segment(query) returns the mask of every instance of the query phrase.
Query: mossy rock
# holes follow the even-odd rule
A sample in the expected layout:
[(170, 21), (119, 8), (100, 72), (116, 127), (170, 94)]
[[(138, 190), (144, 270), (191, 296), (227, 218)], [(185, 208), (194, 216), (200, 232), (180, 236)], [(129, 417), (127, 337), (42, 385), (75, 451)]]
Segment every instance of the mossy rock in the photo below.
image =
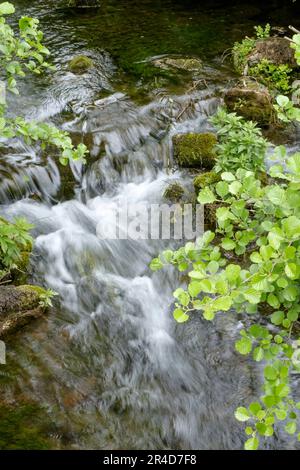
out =
[(212, 171), (209, 172), (201, 173), (194, 178), (193, 182), (196, 194), (198, 194), (200, 190), (205, 188), (207, 186), (216, 183), (221, 180), (220, 179), (220, 175), (219, 174)]
[(268, 89), (262, 85), (253, 80), (244, 79), (235, 86), (231, 88), (225, 93), (224, 100), (227, 107), (230, 112), (235, 112), (243, 117), (243, 118), (257, 122), (261, 126), (267, 126), (273, 123), (275, 119), (275, 112), (273, 106), (274, 101)]
[(276, 65), (280, 65), (284, 64), (289, 66), (293, 68), (297, 68), (297, 63), (294, 56), (294, 50), (290, 46), (290, 41), (284, 38), (278, 37), (271, 37), (263, 39), (257, 41), (254, 48), (249, 55), (247, 59), (248, 66), (253, 66), (259, 63), (263, 60), (267, 60), (272, 63)]
[(217, 142), (217, 139), (215, 135), (211, 133), (189, 133), (187, 134), (178, 134), (173, 137), (173, 152), (174, 158), (180, 167), (194, 167), (208, 169), (212, 169), (215, 163), (216, 156), (215, 151), (215, 146)]
[(83, 55), (79, 55), (72, 58), (69, 63), (69, 67), (70, 71), (76, 74), (81, 74), (85, 72), (94, 66), (93, 60), (88, 57)]
[(184, 189), (179, 183), (175, 182), (173, 183), (171, 183), (165, 190), (163, 194), (163, 197), (168, 200), (172, 202), (177, 202), (181, 200), (185, 192)]
[(44, 313), (44, 309), (40, 304), (41, 295), (47, 292), (42, 287), (30, 285), (24, 285), (20, 286), (0, 286), (0, 338), (27, 324), (33, 319), (41, 317)]
[(180, 70), (190, 72), (198, 71), (202, 69), (203, 65), (202, 61), (198, 58), (192, 57), (174, 57), (168, 56), (170, 57), (164, 57), (154, 60), (153, 63), (155, 66), (160, 68), (164, 70), (167, 70), (171, 68)]

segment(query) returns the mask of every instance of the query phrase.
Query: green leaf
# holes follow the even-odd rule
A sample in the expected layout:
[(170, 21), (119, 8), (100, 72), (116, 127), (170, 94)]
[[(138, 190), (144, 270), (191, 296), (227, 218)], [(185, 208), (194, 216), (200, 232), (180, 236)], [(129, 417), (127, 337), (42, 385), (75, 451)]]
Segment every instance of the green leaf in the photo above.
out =
[(163, 268), (163, 264), (161, 260), (159, 258), (155, 258), (151, 261), (150, 265), (150, 269), (154, 271), (155, 271), (159, 270)]
[(271, 187), (271, 189), (268, 189), (266, 194), (268, 198), (272, 203), (276, 205), (281, 206), (285, 203), (286, 199), (286, 197), (285, 190), (281, 188), (278, 186), (273, 186), (275, 187)]
[(256, 362), (261, 362), (259, 361), (263, 360), (264, 356), (264, 350), (260, 347), (258, 347), (254, 349), (253, 353), (253, 357)]
[(253, 402), (249, 405), (249, 409), (251, 413), (255, 416), (256, 416), (259, 411), (260, 411), (262, 407), (261, 406), (258, 402)]
[(292, 279), (293, 279), (297, 278), (298, 274), (298, 270), (296, 264), (294, 263), (288, 263), (285, 267), (285, 272), (287, 276), (288, 277)]
[(226, 276), (229, 282), (234, 282), (238, 280), (240, 278), (241, 268), (239, 265), (230, 264), (226, 266), (225, 270)]
[(210, 261), (207, 266), (208, 271), (212, 274), (216, 274), (219, 269), (219, 263), (215, 261)]
[(257, 450), (259, 445), (259, 441), (258, 438), (254, 437), (252, 437), (245, 442), (244, 446), (245, 450)]
[(230, 181), (234, 181), (235, 179), (235, 177), (233, 173), (229, 172), (223, 172), (221, 175), (222, 180), (230, 182)]
[(253, 252), (250, 256), (250, 260), (254, 263), (258, 263), (258, 264), (263, 262), (263, 260), (261, 256), (258, 252)]
[(224, 250), (228, 251), (233, 250), (236, 246), (236, 242), (229, 238), (224, 238), (222, 241), (221, 245)]
[(287, 416), (287, 412), (285, 410), (281, 409), (276, 409), (275, 412), (276, 416), (278, 420), (285, 420)]
[(208, 188), (203, 188), (205, 189), (201, 190), (198, 196), (198, 202), (202, 204), (207, 204), (215, 202), (215, 196), (213, 192)]
[(272, 380), (272, 381), (276, 379), (278, 374), (276, 369), (274, 367), (270, 366), (266, 366), (264, 370), (264, 375), (267, 380)]
[(282, 95), (278, 95), (276, 98), (276, 101), (279, 106), (283, 108), (287, 106), (290, 102), (289, 98), (286, 96)]
[(202, 291), (202, 287), (201, 282), (193, 281), (191, 281), (188, 287), (188, 291), (192, 298), (193, 297), (197, 297), (200, 292)]
[(257, 304), (260, 302), (261, 298), (261, 293), (253, 288), (250, 288), (243, 292), (243, 294), (244, 296), (247, 301), (252, 304)]
[(222, 198), (228, 194), (228, 183), (224, 181), (221, 181), (216, 184), (216, 191), (218, 195)]
[(234, 195), (237, 195), (240, 191), (242, 187), (242, 185), (239, 181), (236, 181), (232, 182), (229, 186), (229, 192)]
[(208, 307), (207, 308), (203, 307), (204, 308), (203, 312), (203, 316), (206, 320), (211, 321), (214, 319), (215, 315), (215, 311), (212, 309)]
[(229, 296), (222, 296), (214, 301), (213, 304), (213, 308), (216, 310), (228, 311), (231, 308), (232, 304), (232, 298)]
[(15, 12), (15, 8), (12, 3), (6, 2), (4, 2), (0, 4), (0, 15), (6, 15), (13, 14)]
[(297, 425), (295, 421), (290, 421), (292, 422), (288, 422), (285, 427), (285, 431), (289, 434), (291, 435), (295, 434), (295, 433), (297, 429)]
[(287, 237), (296, 238), (300, 235), (300, 219), (295, 216), (290, 216), (282, 221), (282, 226), (287, 236)]
[(178, 308), (174, 310), (173, 315), (174, 319), (179, 323), (183, 323), (187, 321), (189, 319), (189, 315), (188, 315), (182, 310)]
[(235, 418), (239, 421), (244, 422), (249, 420), (251, 416), (248, 410), (244, 407), (238, 407), (235, 412)]
[(248, 338), (242, 338), (235, 343), (235, 347), (238, 352), (243, 355), (246, 355), (250, 353), (252, 348), (252, 341)]

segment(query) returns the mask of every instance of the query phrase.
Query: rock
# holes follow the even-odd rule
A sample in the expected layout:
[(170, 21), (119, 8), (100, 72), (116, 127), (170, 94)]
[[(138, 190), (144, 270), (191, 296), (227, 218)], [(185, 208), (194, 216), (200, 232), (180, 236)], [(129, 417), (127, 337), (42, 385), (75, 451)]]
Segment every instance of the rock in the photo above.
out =
[(4, 336), (17, 328), (21, 327), (30, 322), (31, 320), (42, 316), (44, 312), (44, 308), (40, 304), (40, 295), (46, 293), (44, 289), (38, 286), (26, 285), (21, 286), (0, 286), (0, 337)]
[(279, 37), (271, 37), (266, 39), (258, 40), (256, 43), (255, 47), (248, 57), (247, 62), (249, 66), (253, 66), (265, 59), (271, 62), (276, 65), (285, 64), (293, 68), (297, 68), (297, 63), (294, 56), (294, 50), (290, 47), (290, 43), (287, 39)]
[(230, 112), (235, 112), (247, 119), (255, 121), (262, 126), (268, 125), (274, 121), (275, 113), (273, 106), (273, 99), (268, 89), (264, 86), (256, 82), (258, 81), (245, 78), (238, 84), (230, 89), (225, 93), (224, 100), (227, 107)]
[(184, 189), (179, 183), (175, 182), (173, 183), (171, 183), (165, 190), (163, 194), (163, 197), (168, 200), (172, 202), (177, 202), (181, 200), (183, 195), (184, 195)]
[(212, 171), (209, 172), (201, 173), (194, 178), (193, 182), (196, 194), (198, 194), (200, 190), (205, 188), (207, 186), (216, 183), (221, 180), (220, 179), (220, 175), (219, 174)]
[(94, 66), (93, 60), (88, 57), (83, 55), (79, 55), (72, 58), (69, 63), (69, 67), (70, 71), (76, 74), (80, 74), (84, 73), (88, 70)]
[(179, 166), (184, 167), (197, 167), (206, 169), (210, 169), (214, 166), (216, 157), (214, 148), (217, 142), (217, 139), (215, 135), (211, 133), (190, 133), (188, 134), (178, 134), (173, 137), (173, 154), (175, 159)]
[(153, 64), (158, 67), (162, 69), (167, 70), (173, 68), (185, 71), (192, 72), (200, 70), (203, 66), (202, 62), (199, 58), (187, 57), (174, 57), (168, 56), (170, 57), (164, 57), (157, 59), (153, 60)]
[(74, 8), (96, 8), (100, 7), (101, 3), (100, 0), (69, 0), (68, 6)]

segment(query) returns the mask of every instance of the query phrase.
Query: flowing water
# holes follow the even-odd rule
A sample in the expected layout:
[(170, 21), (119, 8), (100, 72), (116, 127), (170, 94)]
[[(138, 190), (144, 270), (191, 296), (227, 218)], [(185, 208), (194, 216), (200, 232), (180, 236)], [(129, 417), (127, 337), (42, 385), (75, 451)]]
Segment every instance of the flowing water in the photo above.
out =
[[(221, 316), (212, 324), (195, 316), (186, 324), (177, 326), (172, 319), (172, 290), (181, 281), (172, 269), (152, 274), (148, 267), (150, 261), (165, 245), (161, 241), (101, 240), (96, 234), (110, 222), (114, 208), (125, 201), (132, 203), (159, 203), (168, 184), (176, 179), (191, 191), (191, 177), (183, 172), (168, 170), (172, 135), (184, 131), (203, 131), (209, 129), (208, 118), (219, 106), (222, 89), (235, 78), (229, 64), (222, 61), (222, 53), (254, 26), (264, 13), (258, 7), (214, 8), (195, 2), (174, 2), (109, 0), (98, 9), (79, 12), (61, 7), (57, 2), (17, 1), (17, 12), (40, 18), (57, 71), (42, 78), (27, 78), (20, 86), (22, 98), (10, 102), (13, 115), (23, 109), (25, 116), (51, 121), (72, 133), (75, 142), (85, 141), (90, 151), (87, 165), (72, 164), (70, 168), (60, 168), (56, 155), (42, 156), (35, 147), (15, 142), (0, 155), (0, 191), (1, 211), (7, 218), (21, 214), (34, 224), (35, 246), (32, 261), (32, 281), (52, 288), (60, 294), (55, 306), (46, 318), (34, 322), (7, 341), (7, 365), (1, 368), (1, 395), (9, 402), (22, 407), (29, 403), (40, 407), (30, 415), (31, 423), (51, 448), (74, 449), (237, 449), (242, 447), (243, 430), (233, 417), (234, 407), (248, 402), (259, 393), (261, 369), (234, 352), (233, 343), (241, 326), (232, 315)], [(181, 72), (166, 74), (153, 66), (153, 59), (166, 54), (184, 54), (201, 57), (203, 64), (200, 76)], [(94, 59), (95, 67), (83, 75), (72, 75), (67, 66), (69, 59), (80, 52)], [(278, 434), (267, 446), (279, 448), (290, 446)]]

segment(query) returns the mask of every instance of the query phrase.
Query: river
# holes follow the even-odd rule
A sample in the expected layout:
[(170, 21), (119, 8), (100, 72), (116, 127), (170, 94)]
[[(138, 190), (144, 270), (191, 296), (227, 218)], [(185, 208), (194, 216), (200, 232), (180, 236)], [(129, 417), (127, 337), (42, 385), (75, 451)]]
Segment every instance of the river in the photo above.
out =
[[(72, 164), (70, 168), (61, 168), (56, 154), (41, 155), (36, 148), (17, 142), (0, 152), (0, 193), (1, 211), (7, 218), (21, 214), (34, 224), (35, 245), (31, 263), (33, 282), (53, 288), (59, 295), (54, 307), (44, 319), (36, 321), (7, 340), (7, 365), (0, 369), (1, 395), (21, 413), (5, 423), (12, 428), (11, 448), (28, 448), (28, 441), (19, 436), (21, 427), (32, 433), (31, 448), (48, 447), (55, 449), (241, 449), (244, 441), (243, 427), (235, 421), (233, 414), (235, 407), (248, 403), (259, 394), (261, 368), (234, 352), (234, 341), (241, 326), (232, 314), (220, 315), (212, 324), (195, 316), (185, 325), (176, 325), (172, 317), (172, 290), (181, 281), (172, 269), (153, 274), (148, 267), (149, 262), (165, 245), (161, 241), (100, 240), (95, 229), (109, 223), (112, 212), (119, 203), (160, 203), (165, 188), (174, 180), (182, 182), (189, 190), (192, 178), (184, 172), (173, 171), (168, 168), (172, 134), (189, 130), (202, 132), (209, 129), (208, 116), (214, 113), (221, 101), (222, 90), (235, 79), (230, 62), (224, 60), (224, 52), (246, 34), (251, 34), (253, 26), (267, 21), (272, 14), (275, 22), (280, 20), (278, 9), (266, 12), (264, 7), (240, 3), (236, 7), (209, 6), (209, 2), (134, 1), (116, 0), (103, 1), (99, 9), (80, 12), (64, 8), (58, 2), (17, 0), (17, 13), (39, 17), (56, 71), (41, 77), (28, 77), (20, 85), (21, 98), (10, 100), (10, 112), (53, 122), (72, 134), (76, 142), (84, 141), (90, 149), (87, 165)], [(204, 62), (200, 77), (180, 72), (168, 78), (154, 70), (152, 59), (167, 54), (184, 54), (198, 57)], [(96, 66), (83, 75), (74, 75), (68, 69), (68, 62), (75, 54), (87, 54)], [(277, 434), (263, 448), (286, 448), (295, 444)]]

